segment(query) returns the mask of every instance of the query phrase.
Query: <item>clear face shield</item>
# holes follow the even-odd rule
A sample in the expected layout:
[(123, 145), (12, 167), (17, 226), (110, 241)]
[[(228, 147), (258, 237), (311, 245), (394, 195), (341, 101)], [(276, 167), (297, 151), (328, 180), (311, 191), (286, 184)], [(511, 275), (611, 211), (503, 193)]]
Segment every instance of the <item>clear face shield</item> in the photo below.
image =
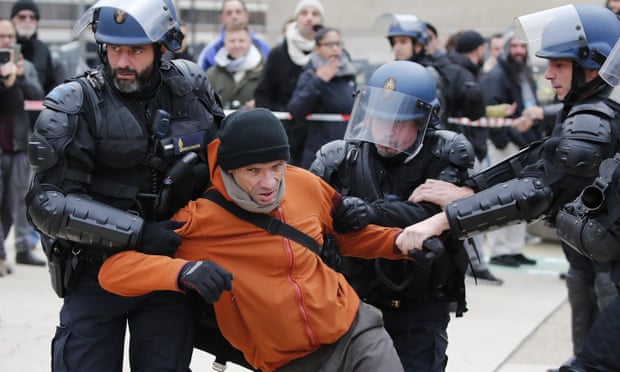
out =
[(415, 31), (420, 30), (420, 28), (423, 23), (419, 18), (414, 15), (408, 14), (402, 14), (384, 13), (377, 18), (374, 23), (373, 28), (383, 33), (387, 30), (394, 26), (398, 26), (403, 31)]
[(165, 34), (173, 27), (176, 22), (171, 9), (163, 0), (137, 1), (119, 0), (100, 0), (88, 9), (80, 18), (73, 27), (73, 35), (76, 36), (84, 30), (88, 25), (93, 23), (93, 15), (97, 9), (105, 7), (116, 8), (125, 12), (135, 19), (140, 25), (149, 39), (154, 43), (162, 40)]
[(435, 107), (419, 98), (391, 90), (386, 84), (386, 88), (364, 87), (357, 96), (345, 134), (344, 139), (348, 141), (365, 142), (374, 143), (381, 156), (392, 157), (402, 153), (407, 154), (407, 162), (416, 156), (422, 148), (423, 142), (428, 126), (435, 114)]
[[(577, 11), (573, 5), (566, 5), (518, 17), (514, 20), (515, 34), (518, 39), (522, 41), (527, 42), (531, 51), (535, 52), (536, 56), (543, 58), (557, 55), (559, 56), (568, 51), (588, 47), (588, 43), (582, 23)], [(562, 22), (555, 22), (554, 28), (545, 30), (547, 25), (556, 18), (562, 20)], [(545, 31), (545, 45), (542, 45), (542, 41), (543, 31)]]
[(620, 39), (616, 43), (599, 71), (600, 77), (611, 86), (616, 87), (620, 85)]

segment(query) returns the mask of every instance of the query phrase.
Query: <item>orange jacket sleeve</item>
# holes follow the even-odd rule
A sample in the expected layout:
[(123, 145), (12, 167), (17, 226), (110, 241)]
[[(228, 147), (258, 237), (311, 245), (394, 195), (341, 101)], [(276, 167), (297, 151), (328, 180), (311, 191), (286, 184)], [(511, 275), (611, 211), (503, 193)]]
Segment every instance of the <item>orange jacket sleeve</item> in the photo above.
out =
[(98, 277), (100, 285), (107, 291), (118, 295), (127, 296), (137, 296), (146, 294), (150, 292), (160, 290), (181, 291), (178, 286), (177, 279), (182, 268), (188, 261), (181, 259), (164, 256), (154, 255), (149, 255), (135, 251), (124, 251), (110, 257), (102, 264)]

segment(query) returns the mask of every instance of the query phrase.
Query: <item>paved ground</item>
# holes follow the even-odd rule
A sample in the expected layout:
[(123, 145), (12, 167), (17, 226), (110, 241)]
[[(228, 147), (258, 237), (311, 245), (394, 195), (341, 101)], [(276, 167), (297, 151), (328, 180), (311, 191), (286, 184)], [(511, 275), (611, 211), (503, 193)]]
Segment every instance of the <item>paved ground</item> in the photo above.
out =
[[(474, 371), (479, 372), (545, 372), (548, 368), (557, 367), (570, 355), (569, 311), (564, 283), (557, 275), (568, 267), (557, 244), (541, 244), (526, 247), (526, 254), (540, 260), (536, 267), (514, 269), (491, 267), (494, 273), (505, 280), (505, 284), (497, 287), (469, 282), (468, 287), (469, 310), (463, 318), (453, 319), (449, 329), (450, 344), (448, 372)], [(49, 370), (49, 344), (57, 322), (57, 315), (61, 302), (54, 294), (50, 286), (46, 268), (16, 266), (14, 274), (0, 279), (0, 371), (22, 372), (44, 371)], [(192, 365), (193, 371), (211, 371), (212, 356), (203, 352), (196, 351)], [(228, 371), (237, 372), (246, 370), (237, 366), (229, 366)], [(14, 256), (9, 245), (9, 262)]]

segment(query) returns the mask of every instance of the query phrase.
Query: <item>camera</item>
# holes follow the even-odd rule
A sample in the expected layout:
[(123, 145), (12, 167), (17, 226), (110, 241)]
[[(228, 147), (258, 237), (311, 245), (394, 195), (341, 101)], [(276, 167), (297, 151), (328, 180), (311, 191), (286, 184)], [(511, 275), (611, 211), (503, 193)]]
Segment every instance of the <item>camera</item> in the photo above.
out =
[(0, 65), (2, 65), (10, 61), (11, 59), (11, 49), (0, 49)]

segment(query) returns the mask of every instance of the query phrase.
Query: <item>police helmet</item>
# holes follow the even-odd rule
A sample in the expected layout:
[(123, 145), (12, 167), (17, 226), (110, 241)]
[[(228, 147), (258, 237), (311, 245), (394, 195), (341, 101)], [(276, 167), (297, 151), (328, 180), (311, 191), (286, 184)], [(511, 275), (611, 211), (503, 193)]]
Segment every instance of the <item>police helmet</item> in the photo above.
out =
[(567, 5), (517, 18), (518, 24), (527, 39), (528, 43), (540, 41), (540, 47), (535, 53), (537, 57), (548, 59), (553, 58), (565, 58), (570, 59), (585, 69), (600, 69), (620, 35), (620, 22), (614, 13), (602, 6), (590, 4)]
[(389, 25), (388, 32), (386, 36), (392, 45), (393, 36), (406, 36), (412, 38), (416, 42), (426, 46), (430, 40), (426, 24), (414, 15), (400, 14), (389, 14), (383, 16), (391, 18)]
[(168, 50), (175, 52), (181, 48), (183, 37), (177, 17), (177, 13), (172, 0), (145, 0), (132, 2), (125, 0), (100, 0), (90, 8), (78, 21), (74, 28), (74, 33), (80, 33), (88, 24), (92, 25), (95, 39), (99, 44), (130, 45), (142, 45), (156, 43), (164, 44)]
[[(407, 155), (406, 162), (416, 156), (422, 147), (424, 137), (429, 126), (437, 122), (438, 103), (435, 79), (427, 69), (421, 65), (410, 61), (393, 61), (385, 64), (376, 69), (368, 80), (367, 85), (357, 94), (345, 134), (345, 140), (370, 142), (384, 147), (388, 147)], [(409, 126), (409, 132), (414, 134), (409, 141), (399, 138), (399, 133), (406, 133), (401, 129), (405, 126)]]

